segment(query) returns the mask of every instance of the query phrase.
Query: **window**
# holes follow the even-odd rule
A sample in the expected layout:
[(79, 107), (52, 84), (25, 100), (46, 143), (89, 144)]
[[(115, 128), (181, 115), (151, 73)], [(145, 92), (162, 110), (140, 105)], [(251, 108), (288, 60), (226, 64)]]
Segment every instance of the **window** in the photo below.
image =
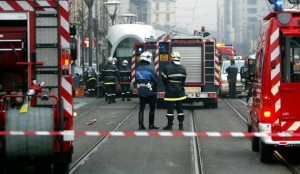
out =
[(248, 8), (247, 10), (248, 14), (256, 14), (257, 13), (257, 9), (255, 8)]
[(155, 17), (156, 17), (155, 20), (157, 22), (159, 22), (159, 14), (156, 14)]
[(289, 41), (287, 38), (287, 42), (290, 41), (289, 59), (289, 61), (283, 61), (283, 63), (289, 62), (290, 63), (289, 67), (287, 65), (286, 68), (291, 68), (290, 69), (290, 81), (293, 82), (300, 82), (300, 56), (299, 58), (300, 52), (300, 38), (298, 37), (292, 37)]
[(257, 22), (257, 18), (255, 17), (248, 17), (247, 21), (248, 23), (252, 23)]
[(170, 20), (170, 14), (166, 14), (166, 21), (169, 22)]
[(166, 3), (166, 10), (169, 11), (170, 9), (170, 3)]
[(248, 5), (257, 5), (257, 0), (248, 0)]
[(159, 3), (156, 3), (156, 10), (159, 10)]

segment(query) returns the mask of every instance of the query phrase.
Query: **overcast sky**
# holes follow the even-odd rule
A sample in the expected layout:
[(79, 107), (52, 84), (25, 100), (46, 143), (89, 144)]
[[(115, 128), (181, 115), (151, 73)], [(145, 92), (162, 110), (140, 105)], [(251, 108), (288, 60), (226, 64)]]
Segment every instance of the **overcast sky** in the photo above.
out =
[(176, 23), (177, 23), (176, 27), (179, 27), (188, 30), (189, 33), (192, 33), (196, 28), (196, 30), (200, 30), (202, 25), (206, 26), (206, 30), (208, 31), (217, 29), (217, 0), (177, 0), (176, 5)]

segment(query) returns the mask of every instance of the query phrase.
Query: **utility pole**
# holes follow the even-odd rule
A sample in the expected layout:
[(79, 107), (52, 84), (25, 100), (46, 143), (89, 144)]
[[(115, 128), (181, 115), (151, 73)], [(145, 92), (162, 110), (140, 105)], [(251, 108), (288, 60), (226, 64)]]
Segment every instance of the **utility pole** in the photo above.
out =
[(86, 3), (88, 7), (88, 25), (89, 41), (89, 67), (92, 67), (92, 62), (93, 50), (92, 46), (93, 47), (92, 29), (92, 9), (94, 2), (94, 0), (85, 0)]
[[(98, 73), (98, 63), (99, 65), (98, 57), (99, 59), (98, 50), (99, 52), (98, 47), (98, 29), (99, 25), (98, 20), (99, 19), (98, 16), (99, 18), (98, 14), (99, 16), (98, 11), (100, 9), (96, 9), (95, 13), (96, 12), (95, 16), (94, 25), (95, 40), (96, 44), (96, 70)], [(98, 1), (96, 1), (95, 4), (96, 8), (98, 8)]]
[(82, 41), (81, 48), (81, 58), (82, 72), (82, 76), (84, 76), (85, 67), (85, 63), (84, 58), (85, 60), (84, 55), (84, 33), (83, 35), (84, 31), (84, 17), (83, 12), (84, 14), (83, 7), (83, 0), (81, 0), (81, 43)]

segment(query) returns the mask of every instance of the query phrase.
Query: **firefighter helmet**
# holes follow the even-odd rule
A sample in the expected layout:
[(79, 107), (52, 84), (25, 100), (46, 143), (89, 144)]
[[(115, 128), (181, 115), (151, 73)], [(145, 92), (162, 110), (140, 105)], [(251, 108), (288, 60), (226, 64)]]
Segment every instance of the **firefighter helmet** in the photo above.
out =
[(252, 60), (256, 60), (255, 59), (254, 55), (250, 55), (249, 54), (248, 59)]
[(127, 66), (128, 65), (128, 61), (127, 60), (123, 60), (122, 64), (123, 66)]
[(181, 57), (179, 52), (175, 51), (174, 50), (171, 54), (172, 61), (176, 64), (180, 64), (180, 59)]
[(117, 58), (115, 57), (113, 57), (113, 64), (116, 64), (117, 62)]
[(107, 60), (108, 63), (112, 63), (113, 62), (113, 58), (112, 57), (108, 57)]
[(148, 51), (146, 51), (142, 53), (140, 57), (140, 61), (141, 60), (151, 63), (152, 55), (152, 53)]

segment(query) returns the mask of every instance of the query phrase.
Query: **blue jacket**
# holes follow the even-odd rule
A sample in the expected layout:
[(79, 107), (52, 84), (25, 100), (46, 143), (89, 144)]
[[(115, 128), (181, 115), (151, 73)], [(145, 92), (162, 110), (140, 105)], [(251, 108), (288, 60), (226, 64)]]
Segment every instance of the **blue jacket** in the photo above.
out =
[(155, 71), (154, 70), (153, 66), (151, 66), (148, 64), (143, 62), (142, 61), (140, 65), (137, 69), (135, 75), (137, 85), (138, 89), (138, 96), (141, 97), (147, 97), (151, 96), (156, 95), (156, 90), (158, 83), (158, 77)]

